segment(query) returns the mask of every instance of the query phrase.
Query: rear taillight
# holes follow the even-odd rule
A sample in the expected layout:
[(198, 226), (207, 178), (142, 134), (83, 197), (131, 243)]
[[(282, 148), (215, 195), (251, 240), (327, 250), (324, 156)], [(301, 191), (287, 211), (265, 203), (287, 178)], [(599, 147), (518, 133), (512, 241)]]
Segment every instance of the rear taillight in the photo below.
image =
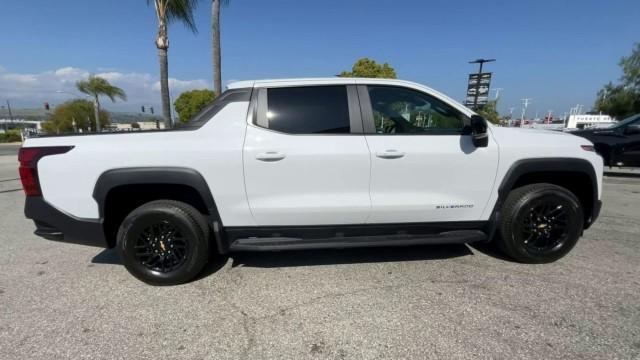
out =
[(51, 147), (20, 147), (18, 159), (20, 164), (19, 168), (19, 172), (24, 191), (27, 196), (41, 196), (41, 191), (39, 183), (37, 168), (37, 163), (43, 156), (66, 153), (71, 150), (74, 146), (55, 146)]
[(581, 145), (581, 148), (586, 151), (596, 152), (595, 151), (595, 149), (593, 145)]

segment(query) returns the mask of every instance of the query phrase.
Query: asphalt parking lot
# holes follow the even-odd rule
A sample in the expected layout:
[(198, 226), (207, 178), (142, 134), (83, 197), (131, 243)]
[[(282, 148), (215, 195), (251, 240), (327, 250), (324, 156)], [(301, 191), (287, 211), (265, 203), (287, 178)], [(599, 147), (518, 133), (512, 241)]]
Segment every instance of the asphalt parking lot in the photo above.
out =
[(0, 161), (0, 359), (119, 358), (257, 359), (261, 358), (308, 359), (422, 359), (427, 358), (640, 359), (640, 177), (632, 173), (606, 177), (604, 188), (604, 208), (600, 219), (565, 259), (550, 265), (520, 265), (504, 259), (484, 247), (452, 246), (238, 254), (211, 265), (198, 281), (175, 287), (150, 287), (129, 276), (113, 251), (48, 241), (32, 235), (34, 225), (23, 217), (24, 196), (17, 181), (16, 156), (2, 155)]

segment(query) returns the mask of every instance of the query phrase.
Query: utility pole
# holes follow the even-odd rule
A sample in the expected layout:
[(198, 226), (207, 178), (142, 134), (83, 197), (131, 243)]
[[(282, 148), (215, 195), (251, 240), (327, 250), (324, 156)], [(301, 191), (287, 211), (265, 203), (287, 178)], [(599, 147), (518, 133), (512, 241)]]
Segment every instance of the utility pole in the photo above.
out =
[[(10, 122), (13, 123), (13, 118), (10, 104), (9, 100), (6, 100), (7, 108)], [(5, 132), (6, 133), (8, 129), (8, 125), (5, 118), (4, 124), (4, 128)], [(4, 109), (4, 106), (3, 107)]]
[(515, 107), (510, 107), (509, 110), (509, 122), (508, 120), (509, 127), (511, 127), (513, 123), (513, 113), (515, 109)]
[(570, 108), (570, 115), (577, 115), (578, 113), (579, 105), (575, 105), (577, 106)]
[(11, 122), (13, 122), (13, 118), (10, 104), (9, 100), (6, 100), (8, 112), (9, 114), (9, 118)]
[(520, 127), (522, 128), (524, 124), (524, 120), (527, 108), (532, 98), (524, 98), (520, 100), (522, 100), (523, 104), (522, 112), (521, 121)]
[(570, 114), (573, 115), (579, 115), (582, 113), (583, 105), (580, 104), (576, 104), (576, 106), (570, 109)]
[(491, 91), (495, 91), (496, 92), (495, 97), (495, 99), (494, 99), (496, 102), (496, 104), (499, 98), (500, 94), (500, 92), (505, 89), (501, 88), (494, 88), (496, 89), (492, 89)]
[(606, 88), (604, 88), (603, 91), (602, 99), (601, 99), (603, 106), (606, 102), (608, 93), (608, 89)]
[(473, 61), (469, 61), (470, 64), (479, 64), (479, 70), (477, 80), (475, 85), (474, 104), (473, 102), (474, 110), (477, 110), (477, 104), (479, 93), (479, 91), (481, 76), (484, 62), (485, 63), (497, 61), (494, 59), (477, 59)]
[[(4, 128), (5, 134), (7, 130), (7, 120), (5, 119), (1, 119), (3, 120)], [(2, 104), (1, 108), (3, 111), (4, 113), (5, 106), (3, 105)]]

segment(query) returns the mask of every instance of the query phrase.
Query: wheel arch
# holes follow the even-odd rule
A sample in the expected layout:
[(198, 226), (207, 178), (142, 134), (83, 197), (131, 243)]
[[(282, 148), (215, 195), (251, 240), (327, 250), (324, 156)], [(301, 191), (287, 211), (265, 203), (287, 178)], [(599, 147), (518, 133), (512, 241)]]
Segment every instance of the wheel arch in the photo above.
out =
[(594, 167), (588, 160), (577, 158), (532, 158), (517, 160), (507, 171), (498, 189), (498, 198), (491, 217), (493, 223), (497, 223), (500, 210), (510, 191), (516, 188), (533, 183), (549, 183), (561, 186), (575, 194), (583, 205), (585, 220), (583, 229), (588, 229), (599, 213), (600, 208), (598, 198), (598, 182)]
[[(207, 182), (199, 172), (191, 168), (175, 167), (133, 167), (127, 168), (111, 169), (101, 174), (96, 183), (93, 193), (93, 197), (98, 205), (99, 217), (103, 227), (109, 247), (115, 246), (115, 234), (120, 223), (126, 214), (136, 207), (151, 200), (165, 199), (183, 201), (193, 206), (209, 218), (209, 223), (221, 220), (213, 197)], [(114, 203), (114, 198), (118, 200), (118, 207)], [(122, 209), (118, 209), (121, 205)]]

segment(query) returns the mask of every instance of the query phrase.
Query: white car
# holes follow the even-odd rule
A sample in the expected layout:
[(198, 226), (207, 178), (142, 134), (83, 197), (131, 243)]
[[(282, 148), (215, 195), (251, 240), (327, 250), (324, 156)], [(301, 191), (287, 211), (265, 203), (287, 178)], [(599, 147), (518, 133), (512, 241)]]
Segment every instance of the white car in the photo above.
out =
[(406, 81), (382, 79), (332, 78), (248, 81), (237, 82), (186, 125), (176, 130), (29, 138), (20, 152), (20, 172), (26, 195), (25, 215), (35, 221), (37, 234), (50, 239), (108, 247), (117, 247), (127, 269), (138, 278), (150, 284), (175, 284), (189, 281), (201, 271), (211, 254), (245, 251), (455, 243), (492, 241), (518, 262), (543, 263), (557, 260), (569, 252), (583, 232), (595, 221), (601, 206), (603, 163), (588, 140), (564, 133), (494, 127), (472, 111), (444, 95), (425, 86)]

